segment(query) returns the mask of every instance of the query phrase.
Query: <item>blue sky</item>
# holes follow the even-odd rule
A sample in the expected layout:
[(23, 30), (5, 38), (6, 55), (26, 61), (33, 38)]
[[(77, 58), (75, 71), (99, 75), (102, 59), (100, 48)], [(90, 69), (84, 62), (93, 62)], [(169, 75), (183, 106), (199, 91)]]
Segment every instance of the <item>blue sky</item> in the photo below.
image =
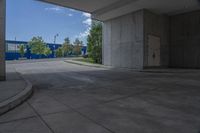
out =
[(18, 41), (28, 41), (34, 36), (42, 36), (45, 42), (49, 43), (53, 43), (54, 39), (54, 35), (59, 34), (57, 38), (57, 43), (63, 43), (65, 37), (69, 37), (72, 42), (73, 42), (75, 38), (79, 38), (81, 40), (86, 44), (86, 38), (88, 34), (90, 28), (91, 22), (90, 14), (78, 11), (71, 9), (61, 7), (33, 0), (7, 0), (6, 19), (6, 39), (9, 40), (15, 40), (15, 36)]

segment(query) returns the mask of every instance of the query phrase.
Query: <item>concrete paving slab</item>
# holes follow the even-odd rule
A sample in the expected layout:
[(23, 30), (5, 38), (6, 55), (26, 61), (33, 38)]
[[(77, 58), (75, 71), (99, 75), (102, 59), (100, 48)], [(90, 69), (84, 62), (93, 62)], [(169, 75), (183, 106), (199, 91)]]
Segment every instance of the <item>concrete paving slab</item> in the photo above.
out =
[(80, 108), (86, 106), (90, 106), (102, 103), (102, 100), (100, 100), (94, 96), (93, 96), (86, 94), (81, 93), (77, 94), (68, 94), (64, 93), (63, 95), (56, 95), (54, 96), (59, 102), (64, 104), (73, 108)]
[(96, 124), (90, 120), (89, 120), (86, 118), (75, 112), (61, 112), (63, 113), (58, 113), (49, 115), (47, 116), (43, 116), (44, 119), (47, 123), (54, 131), (56, 133), (109, 133), (111, 132), (101, 126), (97, 124)]
[(160, 88), (154, 91), (152, 91), (146, 94), (141, 95), (141, 99), (148, 101), (153, 104), (170, 108), (184, 113), (189, 114), (193, 117), (200, 120), (200, 113), (199, 115), (200, 107), (198, 106), (197, 106), (200, 101), (199, 93), (199, 89), (197, 88), (191, 87), (187, 88), (186, 86), (182, 87), (178, 85), (177, 85), (170, 88), (165, 88), (167, 87)]
[(84, 108), (80, 109), (80, 112), (85, 115), (103, 125), (113, 131), (117, 133), (134, 133), (132, 132), (141, 133), (164, 133), (162, 132), (171, 133), (183, 133), (194, 132), (194, 133), (199, 131), (199, 118), (195, 117), (195, 115), (191, 116), (190, 114), (184, 113), (179, 110), (172, 109), (166, 106), (157, 105), (157, 104), (149, 102), (150, 100), (151, 99), (145, 100), (143, 100), (144, 97), (140, 98), (139, 96), (135, 96), (137, 97), (132, 97), (125, 99), (112, 102), (102, 105), (96, 106), (92, 108)]
[(11, 122), (2, 124), (0, 124), (0, 133), (53, 133), (46, 127), (47, 126), (38, 119), (36, 118), (30, 118), (28, 119), (27, 119), (16, 121)]
[(28, 101), (29, 104), (41, 115), (43, 115), (53, 113), (65, 111), (69, 109), (70, 108), (68, 108), (62, 104), (55, 100), (54, 99), (54, 98), (47, 95), (35, 93), (34, 94)]
[(35, 112), (30, 107), (27, 103), (22, 103), (24, 104), (20, 105), (14, 109), (8, 112), (7, 113), (0, 116), (0, 123), (4, 123), (18, 120), (27, 118), (34, 117), (36, 116)]

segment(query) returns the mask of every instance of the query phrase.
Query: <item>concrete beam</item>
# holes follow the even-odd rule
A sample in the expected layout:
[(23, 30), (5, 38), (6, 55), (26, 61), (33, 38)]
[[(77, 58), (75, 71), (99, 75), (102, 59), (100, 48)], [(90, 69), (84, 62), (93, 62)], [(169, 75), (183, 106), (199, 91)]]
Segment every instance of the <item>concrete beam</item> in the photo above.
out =
[(198, 10), (200, 9), (199, 2), (200, 4), (199, 0), (149, 0), (38, 0), (41, 1), (46, 2), (66, 7), (72, 8), (91, 13), (93, 18), (98, 20), (105, 21), (113, 19), (139, 10), (145, 9), (149, 10), (154, 13), (158, 14), (162, 14), (173, 15), (182, 13), (187, 12)]
[(6, 75), (5, 64), (5, 14), (6, 4), (6, 0), (0, 0), (0, 81), (2, 81), (6, 79)]
[(119, 8), (134, 2), (139, 0), (125, 0), (121, 1), (123, 0), (118, 0), (118, 1), (109, 5), (107, 5), (107, 6), (93, 12), (92, 13), (92, 18), (96, 18), (101, 15), (111, 11), (114, 10), (118, 9)]

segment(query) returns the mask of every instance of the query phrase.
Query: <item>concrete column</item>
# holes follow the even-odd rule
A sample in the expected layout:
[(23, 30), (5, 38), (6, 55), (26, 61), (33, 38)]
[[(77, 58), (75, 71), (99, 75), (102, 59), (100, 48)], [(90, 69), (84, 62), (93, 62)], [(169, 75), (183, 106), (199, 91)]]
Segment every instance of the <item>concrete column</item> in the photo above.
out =
[(5, 14), (6, 4), (6, 0), (0, 0), (0, 81), (2, 81), (6, 79), (5, 60)]
[(129, 68), (136, 69), (140, 70), (143, 69), (143, 58), (144, 38), (144, 24), (143, 20), (144, 16), (143, 14), (143, 10), (140, 10), (117, 18), (106, 21), (103, 26), (103, 61), (104, 65), (110, 66), (118, 68)]

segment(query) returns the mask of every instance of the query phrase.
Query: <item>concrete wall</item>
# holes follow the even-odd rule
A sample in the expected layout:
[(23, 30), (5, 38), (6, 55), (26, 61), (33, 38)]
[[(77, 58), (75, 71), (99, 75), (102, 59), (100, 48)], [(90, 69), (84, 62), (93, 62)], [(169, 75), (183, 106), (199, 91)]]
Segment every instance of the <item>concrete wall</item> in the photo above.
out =
[(103, 61), (104, 65), (108, 65), (109, 66), (125, 68), (142, 69), (143, 67), (143, 49), (144, 45), (143, 38), (144, 37), (143, 32), (144, 31), (143, 26), (143, 10), (141, 10), (121, 17), (104, 22), (103, 29)]
[(169, 17), (164, 15), (157, 15), (153, 13), (148, 11), (149, 10), (144, 10), (144, 67), (148, 67), (149, 66), (148, 59), (148, 35), (152, 35), (160, 38), (160, 63), (161, 67), (168, 67), (169, 63), (169, 56), (170, 32), (170, 24)]
[(104, 22), (103, 31), (104, 34), (103, 39), (103, 64), (115, 67), (129, 68), (142, 69), (149, 66), (148, 59), (148, 37), (149, 35), (157, 37), (160, 39), (160, 67), (168, 67), (191, 68), (200, 68), (200, 11), (197, 11), (178, 15), (172, 16), (158, 15), (151, 12), (147, 10), (141, 10), (136, 12), (114, 19)]
[(0, 80), (5, 80), (5, 6), (6, 8), (5, 4), (5, 0), (0, 0)]
[(200, 68), (200, 11), (194, 11), (196, 12), (192, 12), (184, 14), (173, 16), (171, 18), (171, 36), (170, 55), (170, 66), (173, 67), (195, 68)]

